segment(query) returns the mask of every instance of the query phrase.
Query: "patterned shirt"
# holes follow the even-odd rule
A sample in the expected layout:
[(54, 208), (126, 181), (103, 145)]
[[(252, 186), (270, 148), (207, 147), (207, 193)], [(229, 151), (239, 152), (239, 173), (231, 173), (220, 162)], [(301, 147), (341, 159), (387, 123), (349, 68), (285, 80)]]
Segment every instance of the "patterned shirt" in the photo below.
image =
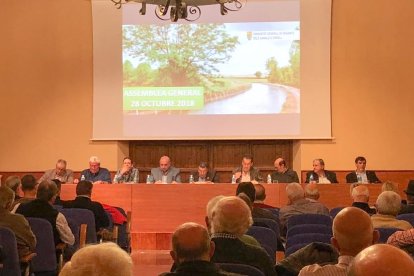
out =
[(409, 245), (414, 245), (414, 228), (404, 231), (398, 231), (393, 234), (388, 238), (387, 243), (398, 247), (403, 247)]
[(354, 257), (352, 256), (339, 256), (338, 260), (338, 264), (321, 266), (319, 264), (315, 264), (303, 267), (300, 272), (299, 276), (313, 275), (320, 276), (346, 276), (347, 274), (347, 270)]

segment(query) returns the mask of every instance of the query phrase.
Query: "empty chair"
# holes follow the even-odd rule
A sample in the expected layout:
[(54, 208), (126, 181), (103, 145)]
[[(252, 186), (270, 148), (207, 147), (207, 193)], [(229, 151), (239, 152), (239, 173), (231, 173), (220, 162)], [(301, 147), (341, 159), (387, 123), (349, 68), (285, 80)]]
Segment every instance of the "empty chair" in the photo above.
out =
[(217, 263), (220, 269), (228, 272), (242, 274), (242, 275), (257, 276), (265, 276), (265, 275), (262, 271), (255, 267), (248, 265), (243, 264), (227, 263)]
[(0, 275), (15, 276), (20, 276), (21, 274), (20, 263), (17, 249), (17, 245), (16, 238), (13, 232), (9, 229), (4, 227), (0, 227), (0, 245), (2, 248), (2, 268), (0, 269), (1, 273)]
[(277, 239), (277, 237), (273, 230), (270, 229), (265, 227), (255, 226), (251, 226), (248, 230), (246, 234), (251, 236), (253, 237), (259, 242), (269, 255), (272, 260), (275, 261), (275, 258), (278, 244)]
[(330, 216), (319, 214), (298, 214), (300, 215), (295, 215), (289, 218), (288, 220), (287, 227), (288, 229), (296, 225), (303, 224), (324, 224), (330, 227), (332, 226), (332, 219)]
[(405, 214), (401, 214), (396, 217), (396, 218), (400, 220), (404, 220), (408, 222), (414, 227), (414, 213), (407, 213)]
[(332, 228), (327, 226), (323, 224), (305, 224), (303, 225), (297, 225), (292, 227), (288, 229), (287, 233), (287, 237), (291, 237), (298, 234), (311, 233), (317, 233), (331, 235), (332, 237)]
[(287, 237), (286, 247), (286, 251), (292, 253), (290, 248), (299, 244), (307, 245), (313, 242), (320, 242), (330, 244), (330, 242), (332, 235), (323, 234), (317, 233), (307, 233), (305, 234), (298, 234), (291, 237)]
[(74, 208), (65, 208), (61, 210), (61, 212), (65, 217), (70, 219), (77, 223), (78, 225), (85, 224), (87, 225), (86, 239), (86, 243), (97, 243), (97, 235), (95, 225), (95, 220), (94, 215), (92, 211), (86, 209)]
[(402, 229), (396, 228), (374, 228), (379, 231), (380, 235), (378, 242), (379, 243), (386, 243), (390, 235), (391, 236), (394, 232), (398, 231), (402, 231)]
[(336, 208), (332, 208), (330, 211), (330, 215), (332, 218), (333, 220), (339, 212), (346, 207), (334, 207)]
[(27, 217), (30, 226), (35, 236), (37, 241), (36, 246), (36, 255), (33, 259), (31, 263), (32, 269), (34, 273), (42, 273), (47, 274), (56, 275), (57, 271), (57, 265), (56, 250), (54, 240), (52, 226), (46, 219)]

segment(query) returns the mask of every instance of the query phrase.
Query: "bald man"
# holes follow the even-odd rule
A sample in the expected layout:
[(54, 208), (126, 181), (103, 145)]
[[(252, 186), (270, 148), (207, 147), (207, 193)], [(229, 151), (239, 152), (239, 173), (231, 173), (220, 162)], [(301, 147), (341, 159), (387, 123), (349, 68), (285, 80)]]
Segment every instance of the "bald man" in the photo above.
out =
[(172, 248), (170, 254), (176, 265), (176, 268), (174, 272), (160, 274), (164, 276), (183, 275), (209, 275), (213, 276), (226, 275), (234, 275), (218, 270), (214, 263), (210, 262), (210, 259), (214, 252), (215, 244), (210, 239), (206, 228), (196, 223), (190, 222), (181, 225), (176, 229), (172, 237)]
[(414, 261), (407, 253), (393, 246), (385, 244), (377, 244), (369, 247), (360, 252), (355, 258), (349, 269), (348, 275), (353, 276), (374, 276), (381, 275), (404, 276), (414, 276)]
[(334, 219), (332, 228), (333, 232), (333, 236), (331, 240), (332, 245), (338, 250), (340, 255), (338, 259), (338, 263), (334, 265), (329, 265), (321, 266), (318, 264), (307, 266), (302, 269), (299, 274), (300, 276), (309, 275), (346, 275), (348, 267), (353, 259), (360, 251), (376, 242), (379, 237), (379, 233), (374, 229), (369, 215), (365, 212), (358, 208), (352, 207), (347, 207), (340, 211)]
[(297, 174), (296, 171), (292, 170), (291, 169), (287, 167), (286, 162), (283, 158), (277, 158), (274, 162), (275, 172), (273, 172), (271, 176), (272, 180), (272, 183), (291, 183), (295, 182), (299, 183), (299, 179)]
[(173, 184), (180, 183), (181, 181), (180, 173), (180, 169), (176, 168), (171, 165), (171, 162), (170, 157), (166, 156), (162, 156), (160, 159), (159, 163), (159, 167), (151, 169), (151, 173), (152, 181), (157, 184), (165, 184), (169, 183)]
[(235, 196), (231, 196), (220, 199), (214, 208), (211, 223), (212, 240), (215, 244), (215, 251), (211, 261), (218, 263), (237, 263), (249, 265), (256, 267), (266, 275), (277, 275), (274, 269), (272, 261), (264, 249), (246, 244), (241, 241), (240, 237), (245, 234), (248, 229), (252, 224), (251, 210), (243, 200)]
[(367, 186), (365, 185), (356, 185), (352, 184), (351, 189), (351, 196), (353, 200), (352, 206), (355, 207), (362, 209), (370, 215), (372, 215), (376, 214), (376, 210), (375, 208), (371, 208), (368, 203), (369, 201), (369, 190)]

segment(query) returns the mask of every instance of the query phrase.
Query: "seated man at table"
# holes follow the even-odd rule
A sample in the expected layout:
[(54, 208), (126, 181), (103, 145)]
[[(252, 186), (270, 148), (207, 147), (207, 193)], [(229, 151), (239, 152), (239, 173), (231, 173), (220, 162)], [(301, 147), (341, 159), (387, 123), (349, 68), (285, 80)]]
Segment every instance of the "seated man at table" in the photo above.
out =
[(50, 180), (57, 179), (62, 183), (73, 183), (74, 179), (73, 175), (73, 171), (66, 168), (67, 167), (67, 163), (64, 159), (59, 159), (56, 164), (55, 169), (53, 169), (47, 170), (39, 180), (40, 183), (44, 180)]
[[(194, 182), (199, 183), (215, 183), (219, 182), (219, 177), (217, 173), (213, 170), (209, 168), (207, 162), (201, 162), (198, 167), (197, 171), (190, 173), (190, 175), (193, 175)], [(190, 183), (190, 179), (188, 182)]]
[(180, 169), (176, 168), (171, 165), (171, 162), (170, 157), (166, 156), (162, 156), (160, 159), (159, 163), (159, 167), (151, 169), (151, 176), (154, 183), (159, 184), (163, 183), (164, 184), (169, 183), (173, 184), (180, 183), (181, 181), (180, 173)]
[(274, 269), (272, 261), (264, 249), (243, 243), (240, 238), (248, 229), (252, 224), (252, 219), (250, 210), (246, 203), (241, 199), (234, 196), (230, 196), (219, 200), (213, 212), (211, 226), (212, 235), (211, 236), (212, 240), (215, 244), (215, 251), (211, 260), (216, 263), (236, 263), (250, 265), (255, 267), (262, 271), (267, 276), (277, 275)]
[(305, 183), (317, 183), (321, 184), (338, 183), (335, 172), (325, 170), (325, 164), (323, 159), (317, 159), (313, 160), (313, 171), (307, 172), (306, 176), (306, 180)]
[(109, 219), (101, 203), (91, 200), (93, 185), (90, 181), (80, 181), (76, 187), (76, 199), (63, 202), (63, 208), (77, 208), (86, 209), (92, 211), (94, 215), (95, 219), (95, 223), (96, 231), (99, 232), (100, 230), (109, 226)]
[(14, 233), (16, 237), (18, 253), (20, 258), (28, 255), (31, 253), (35, 252), (36, 243), (36, 239), (26, 219), (22, 215), (16, 214), (12, 214), (9, 210), (13, 202), (14, 198), (14, 193), (9, 187), (2, 186), (0, 189), (0, 227), (5, 227), (10, 229)]
[[(92, 182), (94, 184), (98, 184), (111, 183), (111, 179), (110, 172), (105, 168), (100, 167), (100, 163), (101, 163), (100, 159), (96, 156), (91, 156), (89, 160), (89, 169), (86, 169), (81, 172), (81, 176), (80, 180), (83, 180)], [(79, 181), (79, 180), (75, 180), (74, 182), (76, 185)]]
[(349, 183), (379, 183), (381, 182), (376, 175), (374, 171), (370, 171), (366, 170), (366, 161), (365, 157), (360, 156), (356, 157), (355, 162), (356, 170), (346, 175), (346, 182)]
[(55, 183), (51, 181), (45, 180), (39, 184), (37, 191), (36, 199), (26, 203), (23, 203), (17, 208), (16, 213), (22, 214), (26, 217), (32, 217), (45, 219), (50, 222), (52, 226), (55, 244), (55, 246), (60, 243), (65, 243), (71, 245), (73, 245), (75, 241), (74, 235), (73, 234), (64, 215), (53, 208), (53, 205), (58, 191)]
[(242, 160), (241, 167), (236, 168), (233, 172), (234, 175), (236, 179), (236, 183), (247, 182), (251, 182), (254, 184), (256, 184), (263, 181), (263, 179), (261, 175), (259, 170), (254, 167), (253, 166), (253, 156), (247, 154), (243, 156)]
[(377, 214), (371, 216), (372, 221), (375, 228), (398, 228), (403, 230), (407, 230), (413, 227), (409, 222), (403, 220), (399, 220), (396, 218), (401, 208), (401, 197), (397, 193), (390, 191), (385, 191), (380, 194), (377, 199), (376, 204), (377, 210)]
[(117, 171), (116, 175), (115, 175), (113, 183), (138, 183), (139, 181), (139, 172), (137, 168), (134, 168), (133, 163), (131, 158), (127, 157), (126, 156), (123, 160), (123, 164), (121, 169)]
[(286, 161), (282, 158), (277, 158), (274, 162), (274, 166), (276, 171), (271, 174), (272, 183), (290, 183), (294, 182), (299, 183), (299, 179), (297, 174), (296, 171), (292, 170), (286, 166)]

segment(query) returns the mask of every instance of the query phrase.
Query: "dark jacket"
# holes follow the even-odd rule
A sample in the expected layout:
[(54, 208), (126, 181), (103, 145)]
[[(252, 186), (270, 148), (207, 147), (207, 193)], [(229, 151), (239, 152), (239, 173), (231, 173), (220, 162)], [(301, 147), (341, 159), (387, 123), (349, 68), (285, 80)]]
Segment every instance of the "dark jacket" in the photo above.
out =
[(168, 272), (160, 274), (160, 276), (191, 276), (195, 275), (204, 276), (228, 276), (233, 275), (235, 276), (240, 274), (229, 273), (224, 271), (219, 270), (215, 264), (211, 262), (199, 260), (194, 261), (184, 262), (176, 266), (175, 270), (172, 272)]
[[(328, 180), (332, 183), (338, 183), (336, 176), (336, 173), (331, 171), (325, 170), (325, 175)], [(317, 182), (318, 182), (319, 178), (318, 174), (312, 171), (309, 171), (306, 175), (306, 179), (305, 183), (309, 183), (309, 179), (312, 174), (313, 176), (313, 180)]]
[[(366, 171), (367, 178), (369, 183), (381, 183), (381, 182), (376, 175), (374, 171)], [(349, 183), (357, 183), (358, 181), (356, 172), (355, 171), (346, 175), (346, 182)]]

